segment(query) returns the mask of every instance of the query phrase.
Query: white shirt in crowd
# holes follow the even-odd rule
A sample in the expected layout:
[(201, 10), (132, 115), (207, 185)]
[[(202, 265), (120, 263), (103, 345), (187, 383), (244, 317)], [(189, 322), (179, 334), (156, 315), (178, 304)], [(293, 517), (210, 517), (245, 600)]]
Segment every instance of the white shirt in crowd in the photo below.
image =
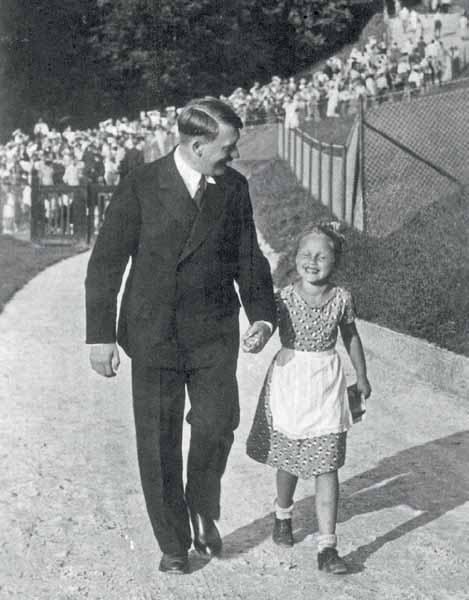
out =
[(422, 73), (414, 68), (409, 75), (409, 80), (408, 78), (409, 83), (413, 83), (414, 84), (416, 88), (420, 88), (422, 83), (423, 75)]
[(47, 136), (49, 133), (49, 128), (47, 124), (41, 120), (39, 120), (35, 125), (33, 131), (34, 135), (38, 135)]
[(285, 127), (292, 129), (299, 127), (298, 105), (297, 100), (291, 99), (286, 101), (283, 106), (285, 113)]
[(71, 186), (77, 186), (80, 184), (79, 175), (80, 170), (79, 167), (75, 161), (71, 161), (67, 166), (64, 173), (63, 178), (64, 183)]

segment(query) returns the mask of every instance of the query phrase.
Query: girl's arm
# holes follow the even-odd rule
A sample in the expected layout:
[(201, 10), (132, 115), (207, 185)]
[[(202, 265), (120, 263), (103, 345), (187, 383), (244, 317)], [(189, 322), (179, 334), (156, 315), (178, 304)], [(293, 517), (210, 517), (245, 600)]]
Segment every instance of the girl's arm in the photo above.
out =
[(362, 344), (362, 343), (354, 322), (347, 324), (342, 324), (340, 327), (342, 338), (346, 349), (350, 357), (357, 376), (357, 388), (359, 393), (364, 395), (365, 399), (369, 397), (371, 393), (371, 387), (367, 377), (366, 362)]

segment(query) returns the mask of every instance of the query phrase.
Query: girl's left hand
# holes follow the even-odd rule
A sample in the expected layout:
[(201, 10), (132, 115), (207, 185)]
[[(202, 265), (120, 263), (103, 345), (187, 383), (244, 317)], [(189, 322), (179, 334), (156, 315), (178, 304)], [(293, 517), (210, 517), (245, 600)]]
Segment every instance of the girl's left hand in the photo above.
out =
[(364, 396), (365, 400), (366, 399), (371, 395), (371, 386), (366, 376), (362, 378), (357, 378), (357, 389), (360, 394)]

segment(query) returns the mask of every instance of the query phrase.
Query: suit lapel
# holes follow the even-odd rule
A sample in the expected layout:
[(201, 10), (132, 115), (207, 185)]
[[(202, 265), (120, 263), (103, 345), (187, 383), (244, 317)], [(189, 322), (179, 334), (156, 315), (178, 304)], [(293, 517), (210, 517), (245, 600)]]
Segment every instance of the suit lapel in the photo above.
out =
[(194, 221), (199, 211), (192, 200), (184, 182), (177, 169), (174, 160), (174, 151), (162, 159), (158, 181), (158, 201), (179, 221), (186, 226)]
[(226, 205), (226, 187), (224, 178), (220, 177), (216, 179), (216, 184), (207, 184), (207, 188), (204, 195), (201, 208), (193, 224), (190, 236), (182, 252), (179, 260), (182, 261), (198, 247), (205, 239), (209, 231), (219, 219)]

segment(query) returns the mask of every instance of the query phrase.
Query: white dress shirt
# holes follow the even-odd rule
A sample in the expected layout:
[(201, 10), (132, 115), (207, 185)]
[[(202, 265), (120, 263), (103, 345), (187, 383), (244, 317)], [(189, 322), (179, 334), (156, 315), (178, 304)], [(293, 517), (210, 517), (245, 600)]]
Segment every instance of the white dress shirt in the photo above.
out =
[[(181, 154), (179, 145), (174, 152), (174, 158), (177, 169), (182, 178), (191, 197), (194, 198), (198, 188), (202, 174), (189, 165), (184, 160)], [(208, 184), (216, 184), (214, 178), (210, 176), (206, 176), (205, 179)]]
[[(198, 189), (202, 174), (194, 169), (185, 162), (181, 154), (179, 145), (174, 152), (174, 158), (176, 167), (188, 190), (193, 199)], [(216, 184), (214, 178), (210, 176), (205, 176), (207, 184)], [(268, 326), (271, 332), (273, 331), (273, 324), (267, 321), (260, 321)]]

